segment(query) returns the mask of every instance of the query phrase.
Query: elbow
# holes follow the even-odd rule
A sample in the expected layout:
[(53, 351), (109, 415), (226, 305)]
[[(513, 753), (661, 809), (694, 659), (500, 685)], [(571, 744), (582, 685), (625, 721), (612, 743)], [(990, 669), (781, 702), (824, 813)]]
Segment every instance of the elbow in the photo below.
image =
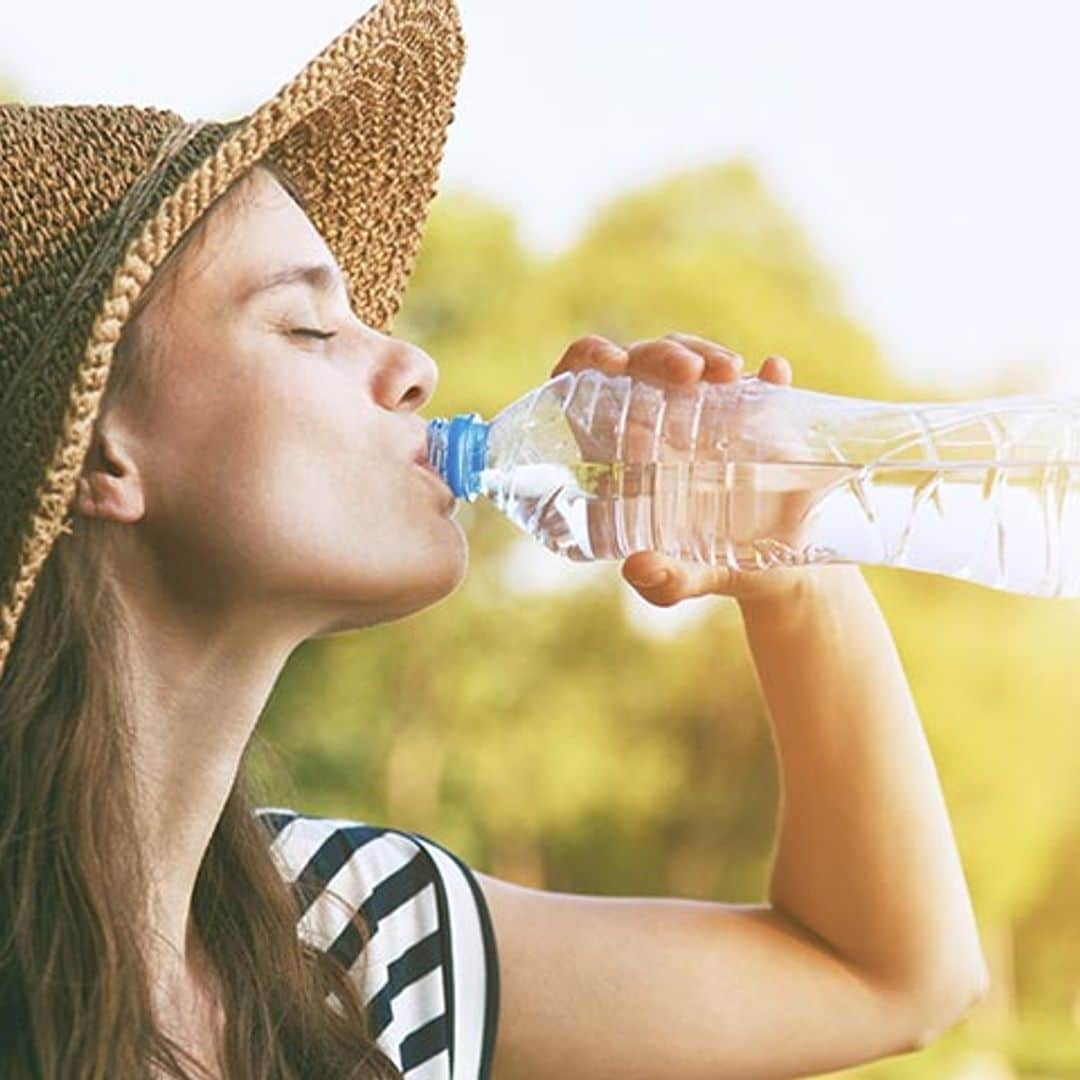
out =
[(949, 987), (935, 987), (915, 995), (915, 1006), (911, 1012), (912, 1022), (908, 1027), (908, 1035), (903, 1052), (912, 1052), (925, 1049), (962, 1020), (977, 1004), (985, 999), (990, 989), (990, 976), (984, 965), (961, 982), (954, 981)]

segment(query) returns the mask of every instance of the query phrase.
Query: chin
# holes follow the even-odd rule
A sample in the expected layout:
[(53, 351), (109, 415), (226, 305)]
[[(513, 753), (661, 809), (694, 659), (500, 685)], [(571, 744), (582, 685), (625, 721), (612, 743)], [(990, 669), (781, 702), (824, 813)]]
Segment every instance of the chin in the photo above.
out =
[(447, 560), (445, 548), (438, 553), (442, 558), (433, 558), (412, 572), (388, 572), (378, 595), (368, 594), (353, 611), (340, 616), (311, 637), (320, 638), (366, 628), (404, 618), (430, 607), (451, 595), (464, 580), (468, 567), (468, 547), (463, 544), (460, 557)]

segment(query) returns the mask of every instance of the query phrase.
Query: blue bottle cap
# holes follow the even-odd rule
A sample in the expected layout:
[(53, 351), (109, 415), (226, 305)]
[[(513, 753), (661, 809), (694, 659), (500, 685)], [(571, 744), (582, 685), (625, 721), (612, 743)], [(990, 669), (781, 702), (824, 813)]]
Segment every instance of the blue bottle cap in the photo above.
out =
[(490, 424), (485, 423), (477, 413), (459, 415), (448, 421), (442, 417), (429, 422), (429, 459), (456, 497), (474, 501), (480, 493), (479, 477), (486, 464)]

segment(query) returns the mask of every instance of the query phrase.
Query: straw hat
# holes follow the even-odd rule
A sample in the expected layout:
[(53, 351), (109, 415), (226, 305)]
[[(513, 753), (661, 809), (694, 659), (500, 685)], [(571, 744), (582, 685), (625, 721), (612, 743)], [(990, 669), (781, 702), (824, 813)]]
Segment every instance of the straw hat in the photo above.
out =
[(240, 120), (187, 122), (175, 112), (145, 107), (92, 105), (0, 106), (0, 676), (40, 569), (61, 532), (70, 530), (69, 515), (117, 342), (138, 296), (170, 252), (229, 185), (265, 157), (285, 170), (305, 201), (310, 216), (344, 271), (354, 312), (371, 327), (389, 333), (416, 257), (438, 174), (466, 49), (455, 0), (380, 0), (311, 61), (271, 99)]

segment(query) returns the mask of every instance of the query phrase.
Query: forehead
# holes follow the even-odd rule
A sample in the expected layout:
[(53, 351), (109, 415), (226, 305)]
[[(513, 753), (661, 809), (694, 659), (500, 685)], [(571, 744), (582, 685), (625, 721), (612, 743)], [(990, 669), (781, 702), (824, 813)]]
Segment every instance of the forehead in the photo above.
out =
[(304, 285), (325, 295), (347, 291), (344, 279), (337, 267), (327, 262), (315, 263), (299, 263), (293, 262), (256, 277), (237, 297), (238, 303), (247, 304), (266, 294), (294, 285)]
[(269, 282), (269, 277), (296, 266), (308, 268), (305, 276), (313, 284), (327, 286), (334, 283), (339, 273), (333, 255), (305, 212), (273, 175), (257, 167), (234, 185), (204, 219), (200, 241), (180, 259), (184, 265), (180, 276), (189, 278), (191, 285), (213, 290), (233, 302), (244, 299)]

